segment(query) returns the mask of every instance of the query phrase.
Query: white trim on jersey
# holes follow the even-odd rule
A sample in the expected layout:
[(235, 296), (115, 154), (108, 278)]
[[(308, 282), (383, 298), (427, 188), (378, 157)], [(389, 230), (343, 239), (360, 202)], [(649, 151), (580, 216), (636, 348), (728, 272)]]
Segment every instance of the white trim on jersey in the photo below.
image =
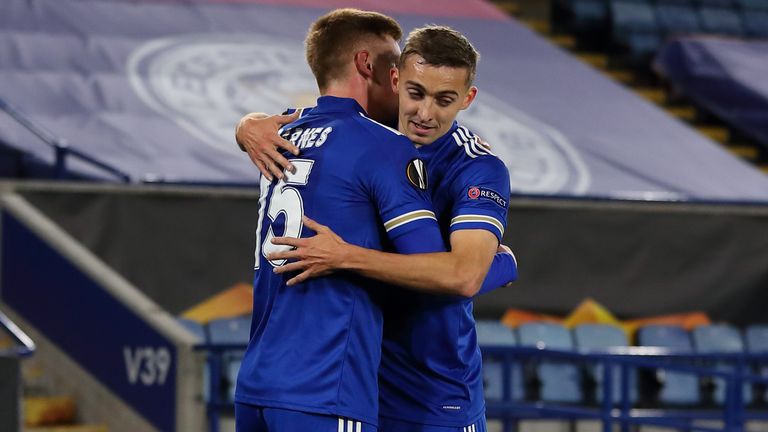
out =
[(356, 421), (348, 419), (346, 420), (342, 418), (338, 418), (338, 425), (337, 432), (362, 432), (362, 424), (360, 421)]
[(363, 113), (359, 113), (363, 118), (388, 130), (398, 135), (403, 136), (403, 134), (397, 130), (390, 127), (368, 117)]
[(488, 155), (495, 156), (491, 151), (480, 144), (476, 135), (472, 134), (469, 130), (460, 125), (452, 135), (458, 146), (462, 147), (466, 154), (471, 158), (475, 158), (479, 156)]
[(486, 223), (491, 225), (495, 227), (500, 233), (503, 236), (504, 231), (503, 224), (493, 217), (485, 215), (480, 215), (469, 214), (465, 215), (461, 215), (454, 217), (451, 221), (451, 226), (461, 223)]
[(389, 232), (394, 229), (411, 222), (422, 219), (430, 219), (437, 220), (434, 212), (427, 210), (422, 209), (410, 212), (393, 218), (385, 222), (384, 223), (385, 230)]

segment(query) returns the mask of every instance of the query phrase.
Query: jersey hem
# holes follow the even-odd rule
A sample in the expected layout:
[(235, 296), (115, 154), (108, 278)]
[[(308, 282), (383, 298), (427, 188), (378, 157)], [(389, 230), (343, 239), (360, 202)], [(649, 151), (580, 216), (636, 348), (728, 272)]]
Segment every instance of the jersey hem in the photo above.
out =
[(394, 414), (389, 414), (380, 412), (379, 417), (397, 421), (424, 425), (446, 427), (456, 427), (458, 428), (473, 424), (485, 415), (485, 405), (484, 403), (477, 413), (471, 416), (467, 416), (466, 420), (446, 421), (433, 418), (422, 418), (418, 419)]
[(239, 403), (243, 403), (262, 407), (284, 409), (301, 412), (341, 417), (369, 424), (378, 427), (378, 419), (362, 415), (357, 412), (345, 410), (324, 408), (322, 407), (298, 404), (250, 397), (239, 395), (235, 395), (234, 402)]

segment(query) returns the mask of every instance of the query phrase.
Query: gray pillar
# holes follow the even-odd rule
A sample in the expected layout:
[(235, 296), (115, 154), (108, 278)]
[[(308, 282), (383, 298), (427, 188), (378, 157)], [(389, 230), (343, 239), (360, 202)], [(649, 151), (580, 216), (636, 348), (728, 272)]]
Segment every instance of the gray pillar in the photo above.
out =
[(21, 390), (20, 367), (20, 359), (15, 357), (0, 357), (0, 431), (17, 432), (21, 430), (21, 409), (20, 405), (22, 392)]

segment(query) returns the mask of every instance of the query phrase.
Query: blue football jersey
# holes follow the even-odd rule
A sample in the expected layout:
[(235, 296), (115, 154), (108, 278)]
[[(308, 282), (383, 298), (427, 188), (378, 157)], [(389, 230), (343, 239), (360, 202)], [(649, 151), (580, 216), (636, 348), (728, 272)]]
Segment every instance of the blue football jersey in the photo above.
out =
[(428, 229), (440, 236), (426, 189), (427, 177), (413, 144), (399, 133), (366, 117), (362, 108), (352, 99), (323, 96), (315, 108), (281, 130), (281, 134), (301, 148), (301, 155), (290, 159), (297, 170), (278, 182), (262, 179), (255, 259), (254, 304), (251, 337), (238, 377), (235, 398), (240, 403), (346, 417), (373, 424), (377, 424), (378, 404), (377, 371), (381, 354), (382, 316), (380, 308), (372, 299), (385, 285), (347, 273), (338, 273), (289, 287), (284, 284), (291, 277), (272, 272), (284, 261), (269, 262), (265, 257), (267, 252), (288, 249), (270, 242), (276, 236), (305, 237), (315, 234), (301, 226), (304, 214), (329, 227), (348, 242), (368, 248), (382, 250), (400, 236)]
[[(481, 354), (478, 346), (471, 299), (431, 295), (400, 289), (383, 301), (384, 335), (380, 380), (380, 416), (417, 423), (460, 428), (472, 423), (482, 416), (485, 410), (481, 366)], [(449, 132), (432, 144), (420, 147), (420, 153), (427, 166), (433, 205), (447, 245), (451, 232), (466, 229), (481, 229), (490, 231), (501, 241), (506, 224), (510, 191), (509, 174), (503, 162), (479, 144), (471, 131), (454, 123)]]

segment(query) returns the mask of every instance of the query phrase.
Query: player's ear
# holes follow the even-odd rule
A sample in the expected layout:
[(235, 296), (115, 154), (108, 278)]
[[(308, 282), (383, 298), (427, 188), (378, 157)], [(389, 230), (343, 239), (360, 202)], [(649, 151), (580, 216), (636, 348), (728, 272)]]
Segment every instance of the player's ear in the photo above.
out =
[(390, 69), (390, 76), (392, 88), (393, 92), (397, 94), (398, 92), (399, 75), (399, 71), (397, 67), (396, 66)]
[(474, 100), (476, 96), (478, 91), (477, 87), (473, 86), (471, 86), (468, 90), (466, 95), (463, 100), (461, 105), (460, 110), (464, 110), (469, 107)]
[(372, 78), (373, 74), (373, 67), (371, 63), (372, 59), (371, 54), (367, 51), (363, 50), (355, 53), (354, 60), (356, 69), (359, 74), (365, 78), (368, 79)]

